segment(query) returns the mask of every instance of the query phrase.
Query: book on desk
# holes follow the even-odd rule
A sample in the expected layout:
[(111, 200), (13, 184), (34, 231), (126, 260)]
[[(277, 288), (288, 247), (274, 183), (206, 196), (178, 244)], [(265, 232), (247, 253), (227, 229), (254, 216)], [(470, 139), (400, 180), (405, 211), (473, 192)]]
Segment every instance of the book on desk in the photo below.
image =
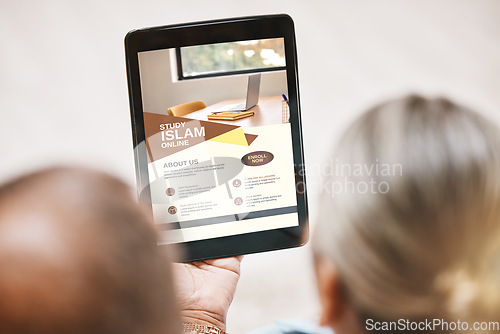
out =
[(238, 120), (244, 118), (249, 117), (254, 115), (254, 111), (229, 112), (231, 111), (227, 112), (224, 112), (216, 113), (208, 115), (208, 119), (211, 120)]

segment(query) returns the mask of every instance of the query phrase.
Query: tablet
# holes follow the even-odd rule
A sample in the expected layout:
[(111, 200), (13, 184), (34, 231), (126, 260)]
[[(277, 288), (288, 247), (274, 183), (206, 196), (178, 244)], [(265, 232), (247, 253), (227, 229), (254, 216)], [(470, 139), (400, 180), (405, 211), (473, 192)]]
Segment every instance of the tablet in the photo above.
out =
[(224, 257), (301, 246), (308, 239), (306, 190), (300, 112), (295, 34), (292, 19), (286, 15), (268, 15), (182, 24), (141, 29), (129, 32), (125, 38), (126, 61), (138, 192), (140, 201), (146, 205), (159, 229), (159, 245), (184, 245), (184, 261)]

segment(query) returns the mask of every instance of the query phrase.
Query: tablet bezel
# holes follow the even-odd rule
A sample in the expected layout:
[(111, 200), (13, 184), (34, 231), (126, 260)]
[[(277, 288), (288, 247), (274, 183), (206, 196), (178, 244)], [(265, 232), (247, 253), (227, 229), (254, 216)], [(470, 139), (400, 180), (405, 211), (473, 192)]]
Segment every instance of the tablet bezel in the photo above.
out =
[[(205, 44), (247, 40), (283, 37), (285, 46), (286, 71), (294, 163), (295, 170), (298, 226), (222, 237), (181, 243), (185, 246), (182, 262), (240, 255), (301, 246), (308, 241), (308, 214), (300, 110), (296, 44), (293, 20), (285, 14), (246, 17), (180, 24), (134, 30), (128, 33), (125, 38), (125, 48), (128, 86), (132, 125), (133, 142), (137, 184), (141, 203), (152, 203), (148, 189), (149, 179), (147, 165), (147, 154), (143, 144), (145, 138), (138, 56), (139, 52)], [(149, 208), (152, 214), (151, 204)]]

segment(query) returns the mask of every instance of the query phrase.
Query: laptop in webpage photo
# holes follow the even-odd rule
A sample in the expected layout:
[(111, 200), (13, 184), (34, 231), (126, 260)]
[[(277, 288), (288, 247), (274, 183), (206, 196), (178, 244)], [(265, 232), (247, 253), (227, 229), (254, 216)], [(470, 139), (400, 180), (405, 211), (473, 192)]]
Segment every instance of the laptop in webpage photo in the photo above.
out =
[(226, 106), (224, 111), (246, 111), (257, 105), (259, 98), (259, 94), (261, 74), (257, 73), (258, 74), (253, 74), (249, 75), (248, 79), (248, 83), (246, 100), (245, 104), (230, 105)]

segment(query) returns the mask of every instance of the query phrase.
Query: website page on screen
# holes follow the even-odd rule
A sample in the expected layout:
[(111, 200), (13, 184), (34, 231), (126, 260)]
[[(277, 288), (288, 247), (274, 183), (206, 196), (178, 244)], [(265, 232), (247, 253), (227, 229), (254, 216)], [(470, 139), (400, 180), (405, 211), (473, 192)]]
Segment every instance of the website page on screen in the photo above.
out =
[(283, 38), (222, 43), (140, 52), (138, 53), (141, 84), (146, 149), (148, 162), (149, 184), (154, 219), (162, 231), (160, 243), (166, 244), (206, 239), (288, 227), (298, 226), (296, 191), (291, 129), (289, 121), (288, 93)]

